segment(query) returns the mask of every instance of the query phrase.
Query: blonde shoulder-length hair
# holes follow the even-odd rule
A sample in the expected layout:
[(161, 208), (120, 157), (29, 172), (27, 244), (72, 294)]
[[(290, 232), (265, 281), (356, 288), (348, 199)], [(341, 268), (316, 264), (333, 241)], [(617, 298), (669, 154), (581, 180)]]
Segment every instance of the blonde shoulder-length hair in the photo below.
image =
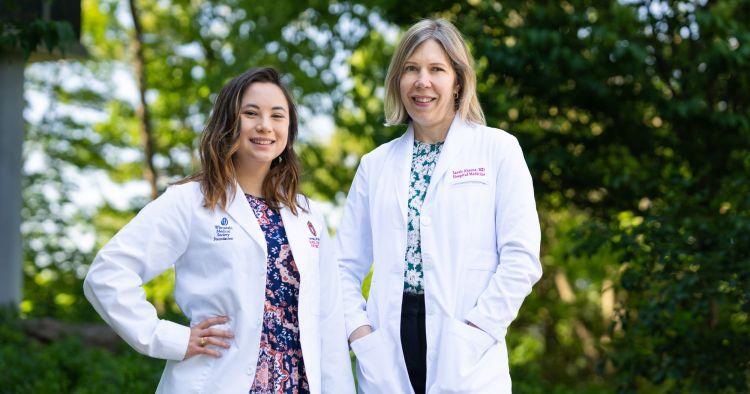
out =
[(405, 63), (419, 45), (430, 39), (434, 40), (442, 46), (446, 53), (456, 74), (459, 90), (455, 108), (462, 120), (483, 125), (487, 124), (476, 94), (476, 75), (474, 69), (474, 62), (469, 49), (457, 28), (451, 23), (444, 19), (424, 19), (413, 25), (404, 35), (401, 39), (391, 60), (385, 82), (384, 112), (387, 126), (406, 124), (411, 120), (401, 99), (400, 90), (400, 81)]

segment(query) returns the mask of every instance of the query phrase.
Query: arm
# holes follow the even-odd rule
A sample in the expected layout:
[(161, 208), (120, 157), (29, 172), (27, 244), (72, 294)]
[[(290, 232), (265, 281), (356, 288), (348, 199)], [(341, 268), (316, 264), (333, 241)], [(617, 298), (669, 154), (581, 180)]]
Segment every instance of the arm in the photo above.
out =
[[(349, 191), (342, 220), (336, 235), (336, 258), (340, 274), (342, 295), (347, 337), (351, 340), (359, 337), (353, 334), (355, 330), (363, 326), (372, 326), (366, 312), (366, 302), (361, 292), (362, 281), (369, 272), (373, 262), (372, 242), (368, 188), (368, 180), (365, 162), (365, 157), (361, 162)], [(361, 333), (360, 329), (357, 334)]]
[(84, 283), (84, 292), (86, 297), (101, 316), (125, 341), (138, 351), (151, 357), (175, 360), (182, 360), (185, 356), (191, 332), (191, 328), (158, 318), (155, 308), (147, 301), (143, 285), (172, 265), (187, 248), (189, 238), (190, 210), (183, 191), (173, 187), (142, 209), (134, 219), (124, 227), (99, 251), (86, 276)]
[(501, 156), (502, 162), (497, 171), (497, 188), (495, 205), (496, 237), (499, 260), (499, 264), (496, 272), (479, 298), (477, 304), (467, 315), (467, 320), (499, 340), (503, 339), (510, 324), (516, 317), (524, 299), (531, 291), (533, 284), (540, 279), (542, 272), (539, 256), (540, 240), (541, 236), (538, 216), (536, 211), (532, 180), (517, 140), (513, 138)]
[(316, 215), (319, 223), (323, 224), (320, 231), (321, 235), (320, 252), (320, 290), (321, 314), (320, 318), (321, 346), (321, 393), (335, 392), (350, 393), (355, 391), (353, 378), (350, 368), (350, 360), (345, 328), (339, 280), (339, 270), (333, 255), (333, 245), (327, 230), (324, 219), (320, 215)]

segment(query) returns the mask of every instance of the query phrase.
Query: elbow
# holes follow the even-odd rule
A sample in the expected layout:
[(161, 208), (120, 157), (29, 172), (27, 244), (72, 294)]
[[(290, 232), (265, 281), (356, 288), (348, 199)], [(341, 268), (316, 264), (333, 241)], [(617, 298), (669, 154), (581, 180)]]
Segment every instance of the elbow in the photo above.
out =
[(530, 280), (532, 284), (532, 285), (536, 283), (541, 279), (543, 275), (543, 271), (541, 263), (538, 257), (533, 260), (533, 269), (530, 274)]
[(83, 281), (83, 292), (87, 300), (92, 303), (96, 298), (96, 280), (94, 270), (90, 267)]

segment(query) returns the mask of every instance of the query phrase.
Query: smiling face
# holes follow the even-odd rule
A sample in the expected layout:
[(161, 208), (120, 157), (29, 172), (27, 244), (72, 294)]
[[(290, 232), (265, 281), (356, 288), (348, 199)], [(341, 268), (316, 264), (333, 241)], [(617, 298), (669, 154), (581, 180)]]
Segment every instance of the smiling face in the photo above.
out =
[(400, 79), (400, 94), (401, 100), (412, 121), (412, 125), (416, 136), (426, 142), (435, 142), (428, 137), (438, 135), (444, 138), (455, 115), (455, 100), (454, 96), (458, 91), (456, 74), (444, 49), (438, 42), (432, 39), (428, 39), (418, 46), (405, 62)]
[(238, 169), (247, 168), (261, 169), (267, 172), (272, 162), (283, 152), (287, 145), (290, 122), (289, 106), (285, 95), (276, 84), (264, 82), (256, 82), (247, 87), (241, 99), (239, 147), (233, 158), (235, 165)]

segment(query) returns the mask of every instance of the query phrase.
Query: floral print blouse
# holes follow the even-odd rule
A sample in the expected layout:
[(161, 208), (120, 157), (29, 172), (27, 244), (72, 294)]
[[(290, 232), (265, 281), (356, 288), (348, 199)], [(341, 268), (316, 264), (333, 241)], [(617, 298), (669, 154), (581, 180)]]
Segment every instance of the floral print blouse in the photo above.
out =
[(299, 272), (291, 252), (283, 222), (279, 211), (269, 207), (264, 199), (245, 194), (247, 199), (258, 221), (266, 239), (268, 255), (263, 323), (257, 367), (255, 378), (249, 393), (254, 394), (276, 394), (309, 393), (309, 389), (301, 347), (298, 314), (298, 302), (300, 282)]
[(411, 294), (424, 294), (424, 277), (422, 262), (419, 218), (422, 205), (431, 179), (431, 175), (438, 160), (444, 142), (428, 144), (415, 139), (413, 149), (408, 197), (407, 242), (405, 261), (406, 265), (404, 276), (404, 292)]

